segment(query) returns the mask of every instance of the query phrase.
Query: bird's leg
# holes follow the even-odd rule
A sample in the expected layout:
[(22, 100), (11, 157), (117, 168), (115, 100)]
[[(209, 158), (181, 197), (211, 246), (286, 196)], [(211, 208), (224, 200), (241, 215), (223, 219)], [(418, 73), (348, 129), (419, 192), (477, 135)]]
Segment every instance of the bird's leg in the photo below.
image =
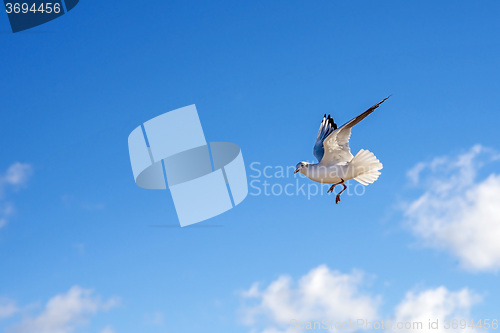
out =
[(347, 186), (343, 183), (341, 184), (344, 186), (343, 190), (342, 190), (337, 194), (336, 199), (336, 204), (338, 204), (339, 203), (341, 199), (340, 198), (341, 193), (343, 193), (347, 188)]
[(344, 182), (344, 181), (341, 177), (341, 182), (340, 182), (333, 184), (327, 192), (328, 193), (333, 192), (333, 191), (337, 184), (338, 185), (343, 184)]

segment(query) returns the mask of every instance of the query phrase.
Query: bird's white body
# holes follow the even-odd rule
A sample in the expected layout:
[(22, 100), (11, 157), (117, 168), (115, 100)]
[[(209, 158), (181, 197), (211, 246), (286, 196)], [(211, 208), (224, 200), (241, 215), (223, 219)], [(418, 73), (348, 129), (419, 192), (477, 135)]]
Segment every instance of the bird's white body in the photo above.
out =
[(312, 180), (321, 183), (328, 183), (332, 184), (353, 179), (364, 185), (370, 184), (376, 180), (380, 174), (379, 170), (383, 167), (374, 154), (367, 150), (361, 149), (357, 155), (347, 162), (341, 162), (334, 164), (329, 164), (322, 161), (315, 164), (309, 164), (299, 171)]
[(353, 173), (353, 168), (347, 163), (331, 165), (323, 165), (320, 163), (315, 164), (311, 164), (301, 172), (310, 179), (317, 182), (322, 183), (327, 183), (332, 184), (341, 182), (341, 179), (348, 180), (354, 178), (346, 176)]

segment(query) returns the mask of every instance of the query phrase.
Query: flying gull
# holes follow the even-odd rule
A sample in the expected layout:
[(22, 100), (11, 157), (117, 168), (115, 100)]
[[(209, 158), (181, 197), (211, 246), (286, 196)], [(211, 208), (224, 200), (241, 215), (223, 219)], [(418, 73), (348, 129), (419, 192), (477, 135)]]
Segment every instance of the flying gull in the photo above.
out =
[(315, 164), (306, 162), (301, 162), (296, 165), (295, 173), (300, 172), (312, 180), (321, 183), (333, 184), (328, 191), (328, 193), (333, 192), (336, 185), (343, 185), (343, 189), (336, 195), (336, 203), (340, 203), (340, 194), (346, 190), (345, 180), (353, 179), (365, 186), (377, 180), (383, 166), (373, 153), (362, 148), (354, 157), (351, 153), (349, 146), (349, 141), (351, 134), (351, 128), (365, 118), (391, 96), (389, 96), (371, 107), (339, 128), (330, 115), (324, 117), (321, 123), (313, 150), (314, 155), (319, 162)]

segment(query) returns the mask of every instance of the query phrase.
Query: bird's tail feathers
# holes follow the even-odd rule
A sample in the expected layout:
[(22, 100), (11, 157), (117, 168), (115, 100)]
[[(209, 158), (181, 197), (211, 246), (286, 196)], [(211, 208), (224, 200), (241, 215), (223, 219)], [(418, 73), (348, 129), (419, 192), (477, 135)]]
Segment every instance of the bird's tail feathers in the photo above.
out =
[(373, 153), (367, 150), (361, 149), (353, 158), (350, 163), (354, 168), (358, 174), (354, 179), (363, 185), (367, 185), (372, 183), (377, 180), (380, 174), (379, 170), (383, 168), (382, 164)]

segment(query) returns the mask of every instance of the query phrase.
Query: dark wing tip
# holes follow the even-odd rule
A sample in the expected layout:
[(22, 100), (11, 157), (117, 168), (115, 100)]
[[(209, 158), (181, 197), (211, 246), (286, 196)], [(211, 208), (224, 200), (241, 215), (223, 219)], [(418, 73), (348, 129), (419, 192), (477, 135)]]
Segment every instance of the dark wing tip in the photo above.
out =
[(378, 103), (376, 104), (378, 105), (382, 104), (384, 102), (392, 96), (392, 94), (391, 94)]
[(392, 94), (388, 96), (376, 104), (374, 105), (369, 109), (367, 109), (372, 111), (379, 107), (380, 105), (392, 96)]
[(330, 117), (329, 119), (329, 123), (333, 129), (337, 129), (337, 125), (334, 121), (333, 118)]
[(329, 114), (327, 118), (327, 125), (331, 126), (331, 128), (335, 129), (333, 130), (337, 129), (337, 125), (334, 121), (330, 114)]

